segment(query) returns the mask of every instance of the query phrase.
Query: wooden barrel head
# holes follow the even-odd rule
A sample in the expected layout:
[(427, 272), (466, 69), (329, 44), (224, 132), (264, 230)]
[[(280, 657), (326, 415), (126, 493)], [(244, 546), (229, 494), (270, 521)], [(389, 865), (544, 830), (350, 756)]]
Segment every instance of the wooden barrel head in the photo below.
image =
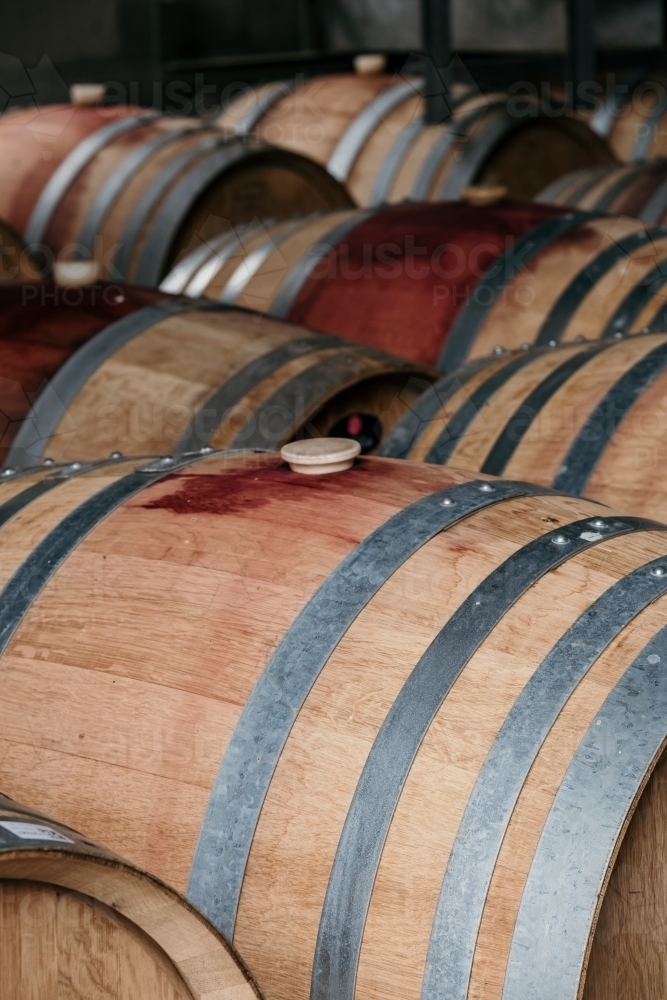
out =
[(213, 240), (233, 227), (254, 221), (306, 215), (352, 206), (352, 201), (338, 182), (319, 165), (303, 156), (285, 150), (265, 148), (247, 154), (240, 162), (210, 183), (192, 206), (174, 240), (172, 250), (160, 279), (191, 248), (200, 244), (203, 239)]
[(554, 119), (542, 118), (534, 119), (516, 128), (496, 147), (492, 149), (475, 178), (476, 183), (499, 183), (506, 186), (510, 197), (516, 199), (531, 199), (552, 182), (575, 170), (614, 163), (606, 145), (585, 123), (573, 118), (562, 117)]
[(148, 1000), (192, 1000), (192, 993), (162, 951), (154, 946), (135, 927), (111, 909), (89, 896), (37, 881), (1, 879), (0, 884), (0, 919), (3, 930), (0, 952), (3, 970), (3, 989), (8, 1000), (21, 1000), (40, 988), (53, 1000), (66, 997), (78, 1000), (103, 1000), (127, 997), (136, 991)]
[(3, 995), (9, 1000), (23, 1000), (28, 997), (48, 997), (52, 1000), (126, 1000), (133, 995), (150, 1000), (202, 1000), (209, 997), (233, 996), (250, 1000), (258, 996), (246, 972), (228, 944), (184, 900), (161, 883), (63, 825), (0, 795), (0, 959), (2, 963)]

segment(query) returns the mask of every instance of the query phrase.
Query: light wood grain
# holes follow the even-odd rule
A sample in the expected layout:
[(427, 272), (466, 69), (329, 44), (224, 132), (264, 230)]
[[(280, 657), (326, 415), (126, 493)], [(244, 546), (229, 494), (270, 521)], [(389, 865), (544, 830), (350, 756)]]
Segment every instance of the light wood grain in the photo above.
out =
[[(562, 293), (574, 277), (603, 250), (625, 236), (642, 228), (638, 221), (620, 218), (592, 220), (578, 228), (571, 239), (564, 237), (548, 245), (546, 249), (527, 261), (505, 287), (487, 316), (469, 351), (469, 358), (483, 357), (499, 344), (509, 349), (518, 349), (524, 342), (533, 343), (545, 319)], [(595, 285), (590, 294), (595, 295)]]
[[(77, 826), (177, 889), (184, 890), (213, 781), (240, 715), (272, 652), (312, 594), (359, 542), (409, 502), (477, 475), (425, 464), (361, 458), (348, 472), (315, 478), (292, 473), (275, 455), (210, 456), (150, 486), (105, 518), (70, 554), (34, 601), (3, 654), (3, 698), (0, 702), (0, 788)], [(331, 866), (357, 781), (386, 715), (422, 653), (474, 589), (520, 547), (558, 526), (610, 512), (589, 500), (546, 494), (509, 500), (482, 510), (433, 537), (388, 578), (340, 639), (300, 709), (269, 785), (244, 875), (234, 942), (267, 1000), (307, 1000), (319, 922)], [(550, 649), (599, 596), (639, 565), (667, 554), (666, 534), (648, 531), (607, 540), (580, 553), (540, 579), (506, 612), (467, 663), (426, 733), (402, 790), (380, 861), (362, 941), (355, 1000), (418, 1000), (435, 906), (461, 817), (489, 749), (515, 701)], [(562, 710), (528, 776), (502, 845), (480, 927), (470, 995), (477, 1000), (499, 1000), (516, 910), (541, 830), (564, 773), (598, 707), (646, 641), (663, 627), (667, 598), (662, 598), (635, 619), (597, 660)], [(180, 936), (156, 906), (144, 929), (179, 966), (170, 944)], [(73, 494), (62, 494), (62, 515), (78, 501)], [(83, 881), (62, 886), (90, 895)], [(554, 358), (548, 353), (540, 362), (542, 377)], [(130, 920), (143, 910), (134, 894)], [(27, 878), (18, 868), (7, 878)], [(655, 817), (651, 799), (642, 808)]]

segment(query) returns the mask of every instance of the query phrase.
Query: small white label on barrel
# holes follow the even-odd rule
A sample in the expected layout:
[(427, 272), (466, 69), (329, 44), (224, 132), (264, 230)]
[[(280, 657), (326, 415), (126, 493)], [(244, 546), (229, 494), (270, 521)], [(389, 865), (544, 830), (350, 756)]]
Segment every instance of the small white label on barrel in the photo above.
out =
[(585, 531), (581, 533), (580, 537), (586, 541), (593, 542), (601, 540), (603, 536), (599, 533)]
[(0, 826), (22, 840), (45, 841), (51, 842), (72, 844), (76, 842), (51, 828), (46, 826), (28, 823), (11, 821), (0, 821)]

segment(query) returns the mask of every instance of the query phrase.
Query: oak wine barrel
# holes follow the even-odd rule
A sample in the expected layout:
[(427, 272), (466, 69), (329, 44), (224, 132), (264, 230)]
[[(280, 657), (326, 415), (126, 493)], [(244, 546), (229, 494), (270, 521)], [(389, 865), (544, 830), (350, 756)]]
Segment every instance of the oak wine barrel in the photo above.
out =
[(128, 1000), (133, 997), (150, 1000), (254, 1000), (259, 996), (248, 974), (225, 940), (182, 897), (154, 878), (71, 829), (0, 794), (0, 959), (3, 1000)]
[(454, 85), (451, 118), (442, 125), (425, 125), (422, 78), (381, 74), (373, 75), (338, 74), (266, 84), (241, 94), (217, 117), (217, 124), (230, 135), (254, 135), (276, 145), (307, 156), (324, 165), (335, 178), (344, 183), (359, 206), (377, 206), (410, 198), (419, 201), (457, 198), (463, 186), (476, 183), (504, 184), (513, 198), (530, 198), (553, 180), (574, 169), (614, 162), (607, 146), (583, 121), (567, 116), (550, 117), (535, 99), (513, 99), (502, 93), (484, 94), (464, 85)]
[(667, 333), (640, 335), (620, 340), (596, 341), (507, 353), (469, 363), (441, 380), (423, 394), (385, 440), (381, 455), (453, 466), (468, 471), (528, 480), (566, 492), (588, 497), (621, 509), (667, 521)]
[(496, 347), (519, 348), (522, 344), (567, 342), (579, 337), (598, 338), (650, 329), (665, 329), (667, 237), (662, 229), (650, 228), (631, 218), (605, 217), (599, 213), (504, 199), (485, 206), (463, 203), (407, 204), (370, 211), (347, 211), (268, 227), (240, 249), (222, 241), (182, 260), (162, 283), (163, 290), (251, 308), (450, 371), (468, 359), (491, 354)]
[(195, 247), (241, 223), (250, 223), (257, 217), (280, 217), (350, 205), (344, 189), (319, 165), (286, 150), (272, 148), (252, 138), (225, 140), (217, 129), (193, 119), (159, 116), (149, 109), (126, 106), (119, 107), (56, 105), (16, 111), (0, 118), (0, 215), (18, 230), (31, 247), (45, 247), (44, 260), (48, 262), (53, 254), (98, 259), (104, 277), (154, 286), (184, 249)]
[(603, 211), (610, 214), (631, 216), (649, 225), (661, 225), (667, 215), (667, 159), (658, 159), (648, 162), (621, 166), (586, 169), (567, 175), (548, 187), (536, 197), (535, 201), (592, 211)]
[(0, 219), (0, 285), (8, 283), (16, 283), (40, 280), (43, 275), (26, 250), (26, 245), (16, 230), (7, 223)]
[(398, 418), (438, 374), (374, 348), (315, 333), (268, 317), (127, 286), (98, 284), (80, 289), (43, 285), (0, 287), (0, 412), (3, 416), (0, 455), (8, 467), (32, 466), (42, 459), (87, 461), (106, 457), (112, 450), (134, 455), (191, 451), (208, 446), (277, 448), (296, 435), (317, 436), (341, 431), (359, 441), (365, 451), (372, 451)]
[(44, 469), (4, 477), (0, 483), (0, 647), (2, 670), (0, 782), (7, 791), (73, 822), (186, 895), (238, 949), (267, 1000), (368, 1000), (375, 997), (517, 1000), (557, 997), (561, 1000), (648, 1000), (667, 991), (664, 951), (667, 786), (662, 755), (667, 739), (667, 532), (663, 525), (515, 480), (495, 480), (432, 465), (362, 457), (347, 471), (318, 476), (294, 473), (277, 456), (236, 452), (181, 461), (104, 462), (58, 482)]
[(593, 129), (605, 137), (615, 157), (623, 163), (639, 163), (667, 156), (667, 77), (658, 73), (651, 79), (638, 79), (639, 74), (628, 74), (625, 88), (615, 88), (607, 97), (602, 108), (591, 123)]

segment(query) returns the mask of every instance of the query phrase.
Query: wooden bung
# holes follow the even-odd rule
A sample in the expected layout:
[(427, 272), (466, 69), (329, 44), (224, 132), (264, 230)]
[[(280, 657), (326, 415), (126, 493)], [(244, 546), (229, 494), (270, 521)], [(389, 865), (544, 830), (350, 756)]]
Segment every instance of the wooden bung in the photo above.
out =
[(380, 453), (389, 457), (449, 465), (469, 471), (528, 480), (572, 494), (584, 495), (614, 507), (667, 522), (667, 333), (652, 333), (621, 339), (581, 342), (553, 349), (548, 347), (514, 353), (506, 352), (463, 366), (425, 392), (385, 440)]
[(438, 374), (433, 370), (359, 344), (352, 344), (259, 315), (218, 306), (202, 308), (192, 301), (123, 285), (87, 284), (95, 261), (59, 262), (56, 285), (18, 286), (0, 290), (0, 410), (8, 417), (0, 443), (0, 458), (9, 467), (31, 466), (48, 457), (58, 461), (103, 459), (113, 450), (129, 455), (182, 453), (208, 447), (253, 447), (276, 450), (297, 436), (309, 438), (345, 437), (355, 440), (366, 453), (376, 450), (385, 435)]
[(51, 467), (0, 479), (1, 613), (0, 787), (105, 844), (186, 896), (236, 947), (267, 1000), (477, 997), (482, 1000), (654, 998), (667, 994), (667, 969), (659, 930), (667, 915), (667, 773), (662, 751), (667, 741), (667, 533), (662, 525), (540, 487), (432, 465), (360, 456), (348, 470), (315, 477), (294, 473), (279, 455), (230, 452), (180, 460), (102, 462), (63, 478)]
[(232, 948), (199, 913), (169, 887), (73, 830), (0, 794), (0, 955), (3, 1000), (25, 1000), (32, 997), (53, 1000), (169, 1000), (256, 1000), (259, 994)]
[(71, 103), (76, 106), (85, 107), (94, 106), (100, 103), (104, 98), (106, 94), (106, 85), (102, 83), (78, 83), (72, 85), (69, 89)]
[(460, 193), (461, 200), (473, 205), (483, 206), (495, 204), (508, 196), (508, 190), (506, 186), (502, 185), (470, 185), (463, 188)]
[(383, 54), (369, 54), (359, 54), (355, 56), (353, 61), (355, 72), (360, 75), (365, 76), (377, 75), (385, 72), (387, 64), (387, 57)]
[(572, 170), (615, 163), (607, 144), (576, 116), (552, 116), (537, 99), (513, 97), (497, 92), (483, 94), (471, 86), (455, 83), (451, 90), (452, 115), (447, 122), (436, 125), (424, 124), (423, 78), (385, 72), (385, 56), (365, 54), (354, 58), (355, 73), (317, 76), (306, 80), (280, 81), (259, 85), (250, 96), (245, 90), (228, 105), (217, 118), (217, 126), (226, 134), (251, 135), (306, 156), (323, 165), (346, 186), (357, 205), (375, 208), (407, 199), (435, 201), (456, 198), (467, 185), (505, 185), (512, 198), (531, 198), (550, 183)]
[(199, 247), (232, 250), (260, 227), (262, 218), (280, 218), (349, 206), (352, 202), (343, 188), (323, 167), (297, 154), (254, 139), (227, 139), (205, 120), (159, 115), (151, 109), (128, 106), (100, 106), (100, 85), (77, 85), (73, 89), (73, 104), (21, 109), (0, 119), (0, 215), (18, 231), (30, 248), (52, 256), (74, 249), (81, 259), (93, 258), (99, 263), (101, 276), (114, 281), (124, 280), (155, 287), (182, 254)]
[(281, 457), (289, 464), (292, 471), (308, 475), (321, 475), (344, 471), (352, 467), (355, 459), (362, 451), (359, 442), (342, 438), (322, 438), (291, 442), (281, 448)]
[[(161, 284), (165, 292), (208, 297), (233, 305), (264, 311), (271, 315), (385, 350), (451, 372), (466, 361), (490, 355), (496, 347), (513, 350), (525, 344), (549, 345), (667, 328), (667, 237), (664, 231), (624, 216), (591, 215), (558, 205), (496, 200), (496, 189), (486, 205), (457, 202), (394, 205), (373, 213), (344, 211), (302, 220), (300, 224), (275, 223), (246, 245), (243, 256), (223, 261), (212, 253), (187, 257)], [(487, 197), (487, 188), (475, 188), (471, 199)]]

